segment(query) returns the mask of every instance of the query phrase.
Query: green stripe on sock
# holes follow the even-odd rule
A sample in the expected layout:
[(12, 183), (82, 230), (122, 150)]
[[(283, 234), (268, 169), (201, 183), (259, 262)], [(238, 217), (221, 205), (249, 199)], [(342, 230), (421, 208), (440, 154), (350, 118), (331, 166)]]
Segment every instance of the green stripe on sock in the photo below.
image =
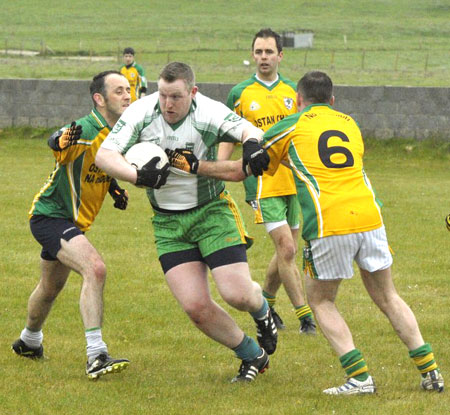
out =
[(85, 332), (89, 332), (97, 330), (99, 330), (102, 328), (100, 327), (93, 327), (95, 328), (90, 328), (85, 330)]

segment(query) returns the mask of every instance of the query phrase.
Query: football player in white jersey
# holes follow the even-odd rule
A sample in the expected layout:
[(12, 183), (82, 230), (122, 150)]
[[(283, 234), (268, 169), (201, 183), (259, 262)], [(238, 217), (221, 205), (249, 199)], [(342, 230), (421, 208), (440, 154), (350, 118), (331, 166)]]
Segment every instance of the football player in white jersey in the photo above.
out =
[[(243, 142), (243, 171), (261, 174), (268, 164), (268, 154), (259, 145), (263, 132), (234, 113), (224, 105), (199, 93), (192, 69), (184, 63), (172, 62), (164, 67), (159, 78), (157, 92), (133, 103), (120, 119), (97, 153), (96, 164), (113, 177), (146, 186), (146, 170), (154, 168), (154, 164), (136, 171), (122, 156), (135, 142), (148, 141), (156, 143), (168, 152), (172, 167), (165, 184), (157, 188), (151, 184), (147, 192), (154, 214), (152, 220), (158, 255), (168, 285), (176, 299), (195, 325), (210, 338), (233, 350), (242, 361), (239, 371), (232, 381), (251, 381), (268, 367), (269, 357), (276, 349), (277, 333), (267, 302), (262, 295), (261, 287), (252, 280), (247, 262), (246, 250), (251, 244), (238, 208), (220, 180), (197, 175), (198, 160), (215, 160), (217, 143), (222, 141)], [(255, 320), (259, 345), (239, 328), (231, 316), (212, 299), (208, 285), (208, 267), (224, 301), (238, 310), (249, 312)]]

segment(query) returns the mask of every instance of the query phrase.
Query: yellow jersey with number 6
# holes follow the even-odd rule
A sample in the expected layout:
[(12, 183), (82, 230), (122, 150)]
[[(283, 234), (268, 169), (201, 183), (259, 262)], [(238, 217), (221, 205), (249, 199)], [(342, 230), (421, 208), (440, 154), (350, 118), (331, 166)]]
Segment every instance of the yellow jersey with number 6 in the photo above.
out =
[(286, 160), (293, 171), (297, 189), (297, 194), (302, 209), (304, 225), (302, 234), (305, 241), (332, 235), (338, 235), (368, 231), (382, 227), (382, 218), (379, 206), (376, 202), (374, 192), (363, 168), (364, 145), (359, 127), (351, 117), (335, 110), (331, 106), (324, 104), (315, 104), (307, 107), (301, 112), (287, 117), (270, 129), (264, 135), (265, 146), (270, 156), (269, 174), (274, 174), (282, 160)]

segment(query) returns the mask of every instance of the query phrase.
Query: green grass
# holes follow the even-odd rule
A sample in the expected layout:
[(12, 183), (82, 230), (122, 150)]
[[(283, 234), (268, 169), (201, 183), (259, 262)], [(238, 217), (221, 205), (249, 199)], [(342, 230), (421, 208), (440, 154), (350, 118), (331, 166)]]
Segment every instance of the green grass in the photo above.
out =
[[(27, 214), (31, 201), (53, 167), (53, 158), (46, 145), (47, 130), (6, 129), (0, 133), (0, 176), (2, 180), (0, 237), (0, 364), (2, 369), (0, 411), (1, 415), (32, 414), (92, 415), (97, 414), (338, 414), (442, 414), (447, 412), (450, 401), (448, 394), (428, 394), (418, 390), (419, 376), (387, 321), (369, 300), (358, 276), (344, 283), (337, 303), (353, 331), (355, 343), (363, 352), (379, 388), (376, 396), (346, 398), (324, 397), (321, 389), (342, 383), (345, 375), (322, 335), (311, 338), (299, 337), (297, 322), (286, 294), (280, 290), (277, 308), (288, 328), (280, 333), (279, 348), (271, 361), (271, 369), (250, 385), (230, 385), (229, 380), (236, 374), (239, 364), (231, 352), (208, 339), (193, 327), (170, 294), (156, 258), (150, 222), (150, 210), (144, 192), (130, 185), (126, 186), (131, 194), (129, 209), (124, 212), (113, 209), (109, 195), (88, 237), (102, 254), (108, 267), (108, 279), (105, 292), (104, 337), (112, 354), (129, 358), (132, 363), (126, 372), (89, 383), (83, 372), (85, 363), (85, 341), (78, 306), (81, 278), (73, 273), (57, 301), (44, 328), (44, 347), (49, 360), (39, 363), (17, 358), (9, 349), (11, 343), (19, 334), (25, 322), (27, 298), (39, 279), (38, 257), (40, 249), (29, 231)], [(449, 323), (446, 314), (450, 285), (448, 277), (448, 247), (450, 235), (444, 225), (444, 218), (450, 211), (448, 166), (450, 155), (445, 143), (397, 141), (387, 143), (367, 140), (366, 170), (385, 205), (383, 210), (390, 243), (395, 252), (393, 273), (398, 290), (415, 312), (425, 339), (431, 343), (444, 375), (448, 379), (450, 355), (448, 344)], [(252, 224), (252, 212), (243, 202), (242, 185), (230, 183), (228, 187), (240, 205), (249, 229), (257, 241), (249, 252), (249, 261), (254, 279), (262, 284), (265, 268), (273, 248), (263, 228)], [(255, 331), (250, 316), (232, 309), (221, 300), (211, 283), (214, 298), (234, 317), (245, 331), (254, 337)]]
[[(25, 0), (3, 4), (0, 20), (0, 49), (34, 50), (43, 52), (43, 56), (33, 58), (0, 56), (0, 77), (89, 79), (97, 72), (119, 66), (123, 47), (131, 45), (137, 50), (137, 61), (145, 66), (149, 80), (155, 80), (162, 66), (171, 60), (180, 60), (191, 64), (196, 70), (198, 82), (240, 82), (252, 73), (254, 67), (246, 67), (241, 63), (248, 58), (252, 37), (260, 28), (269, 26), (280, 32), (301, 29), (313, 30), (314, 34), (314, 46), (312, 50), (286, 49), (281, 72), (295, 81), (306, 71), (312, 69), (327, 70), (337, 84), (371, 85), (449, 86), (450, 81), (450, 52), (448, 45), (450, 30), (450, 6), (447, 0), (387, 0), (295, 1), (285, 0), (213, 1), (154, 1), (136, 0), (129, 4), (120, 0), (112, 0), (102, 3), (81, 0), (69, 1), (44, 0), (39, 1)], [(83, 60), (60, 59), (71, 55), (83, 56)], [(93, 57), (109, 56), (111, 60), (98, 62)]]

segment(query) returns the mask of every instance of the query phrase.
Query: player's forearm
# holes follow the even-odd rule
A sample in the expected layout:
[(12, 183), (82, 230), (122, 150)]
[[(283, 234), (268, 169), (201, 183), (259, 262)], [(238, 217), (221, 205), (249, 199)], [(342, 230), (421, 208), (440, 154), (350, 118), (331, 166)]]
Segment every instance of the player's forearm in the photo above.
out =
[(218, 161), (223, 160), (229, 160), (234, 150), (234, 143), (222, 142), (221, 142), (218, 147), (217, 158)]
[(104, 148), (100, 148), (97, 153), (95, 160), (95, 164), (106, 173), (111, 176), (117, 179), (127, 181), (133, 184), (136, 183), (137, 176), (136, 169), (129, 164), (120, 153), (110, 150)]
[(262, 141), (262, 137), (264, 133), (264, 131), (254, 126), (254, 125), (250, 123), (244, 128), (242, 136), (242, 143), (243, 143), (250, 138), (254, 138), (258, 140), (260, 142)]
[(242, 160), (233, 160), (211, 161), (199, 160), (199, 166), (197, 172), (198, 175), (206, 176), (215, 178), (221, 180), (238, 182), (244, 180), (246, 176), (245, 175), (242, 169)]

